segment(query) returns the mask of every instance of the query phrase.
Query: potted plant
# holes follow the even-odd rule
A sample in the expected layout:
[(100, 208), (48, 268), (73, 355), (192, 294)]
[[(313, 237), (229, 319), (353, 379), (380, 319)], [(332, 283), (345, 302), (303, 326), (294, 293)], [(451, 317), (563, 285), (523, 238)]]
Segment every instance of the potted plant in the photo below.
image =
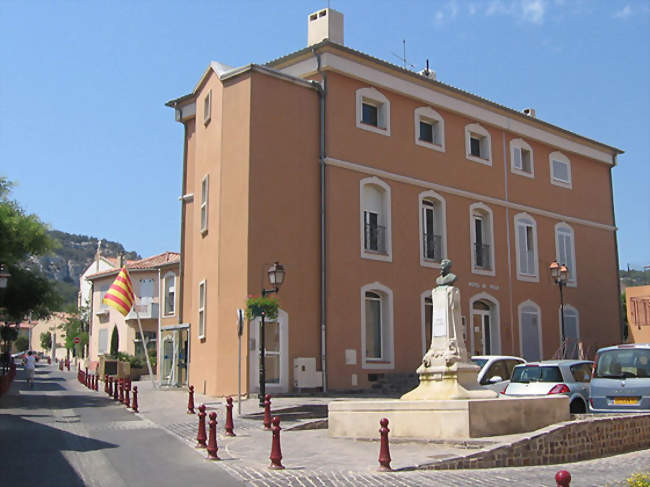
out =
[(246, 302), (246, 315), (248, 320), (252, 320), (263, 315), (264, 313), (265, 319), (273, 320), (277, 318), (279, 305), (277, 298), (271, 297), (249, 295)]

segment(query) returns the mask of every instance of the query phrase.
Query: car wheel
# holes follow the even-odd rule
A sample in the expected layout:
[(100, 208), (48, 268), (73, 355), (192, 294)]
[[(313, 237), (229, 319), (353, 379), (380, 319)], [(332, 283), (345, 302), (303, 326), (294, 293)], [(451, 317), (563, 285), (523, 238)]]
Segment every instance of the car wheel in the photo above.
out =
[(573, 414), (585, 414), (586, 412), (586, 407), (583, 401), (579, 399), (575, 399), (570, 405), (570, 413)]

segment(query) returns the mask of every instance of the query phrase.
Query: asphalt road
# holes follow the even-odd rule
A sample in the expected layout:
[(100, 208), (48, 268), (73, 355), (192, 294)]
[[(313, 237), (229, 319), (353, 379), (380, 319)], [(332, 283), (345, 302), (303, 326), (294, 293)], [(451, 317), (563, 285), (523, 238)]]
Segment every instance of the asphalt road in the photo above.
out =
[(231, 477), (227, 472), (202, 457), (177, 438), (150, 422), (137, 416), (103, 396), (92, 396), (56, 374), (50, 374), (45, 366), (36, 370), (35, 386), (31, 390), (23, 381), (23, 372), (19, 369), (15, 382), (8, 394), (0, 399), (0, 456), (3, 466), (0, 472), (0, 486), (27, 485), (72, 487), (77, 486), (109, 487), (164, 486), (242, 486), (244, 482)]

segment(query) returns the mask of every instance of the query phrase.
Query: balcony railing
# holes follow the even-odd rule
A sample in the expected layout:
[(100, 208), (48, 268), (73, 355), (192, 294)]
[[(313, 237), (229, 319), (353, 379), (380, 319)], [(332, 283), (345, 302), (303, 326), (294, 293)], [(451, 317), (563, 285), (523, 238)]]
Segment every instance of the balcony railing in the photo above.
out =
[(474, 243), (475, 255), (475, 263), (476, 267), (483, 269), (491, 269), (490, 252), (490, 245), (485, 244)]
[(364, 250), (385, 254), (386, 252), (386, 229), (384, 226), (368, 224), (366, 222), (364, 230)]
[(137, 319), (136, 312), (137, 310), (137, 315), (139, 315), (140, 319), (158, 319), (159, 303), (145, 303), (143, 304), (135, 304), (129, 313), (126, 317), (127, 320), (133, 319)]
[(441, 261), (442, 257), (442, 236), (431, 233), (423, 233), (423, 250), (425, 259), (432, 260), (437, 262)]

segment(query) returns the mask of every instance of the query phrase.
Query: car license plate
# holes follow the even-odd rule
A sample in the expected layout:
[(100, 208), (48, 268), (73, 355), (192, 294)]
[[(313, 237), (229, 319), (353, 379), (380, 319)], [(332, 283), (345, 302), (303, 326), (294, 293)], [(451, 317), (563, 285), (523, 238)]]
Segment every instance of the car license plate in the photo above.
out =
[(619, 405), (619, 404), (626, 405), (633, 405), (638, 404), (638, 402), (639, 398), (635, 397), (615, 397), (613, 403)]

